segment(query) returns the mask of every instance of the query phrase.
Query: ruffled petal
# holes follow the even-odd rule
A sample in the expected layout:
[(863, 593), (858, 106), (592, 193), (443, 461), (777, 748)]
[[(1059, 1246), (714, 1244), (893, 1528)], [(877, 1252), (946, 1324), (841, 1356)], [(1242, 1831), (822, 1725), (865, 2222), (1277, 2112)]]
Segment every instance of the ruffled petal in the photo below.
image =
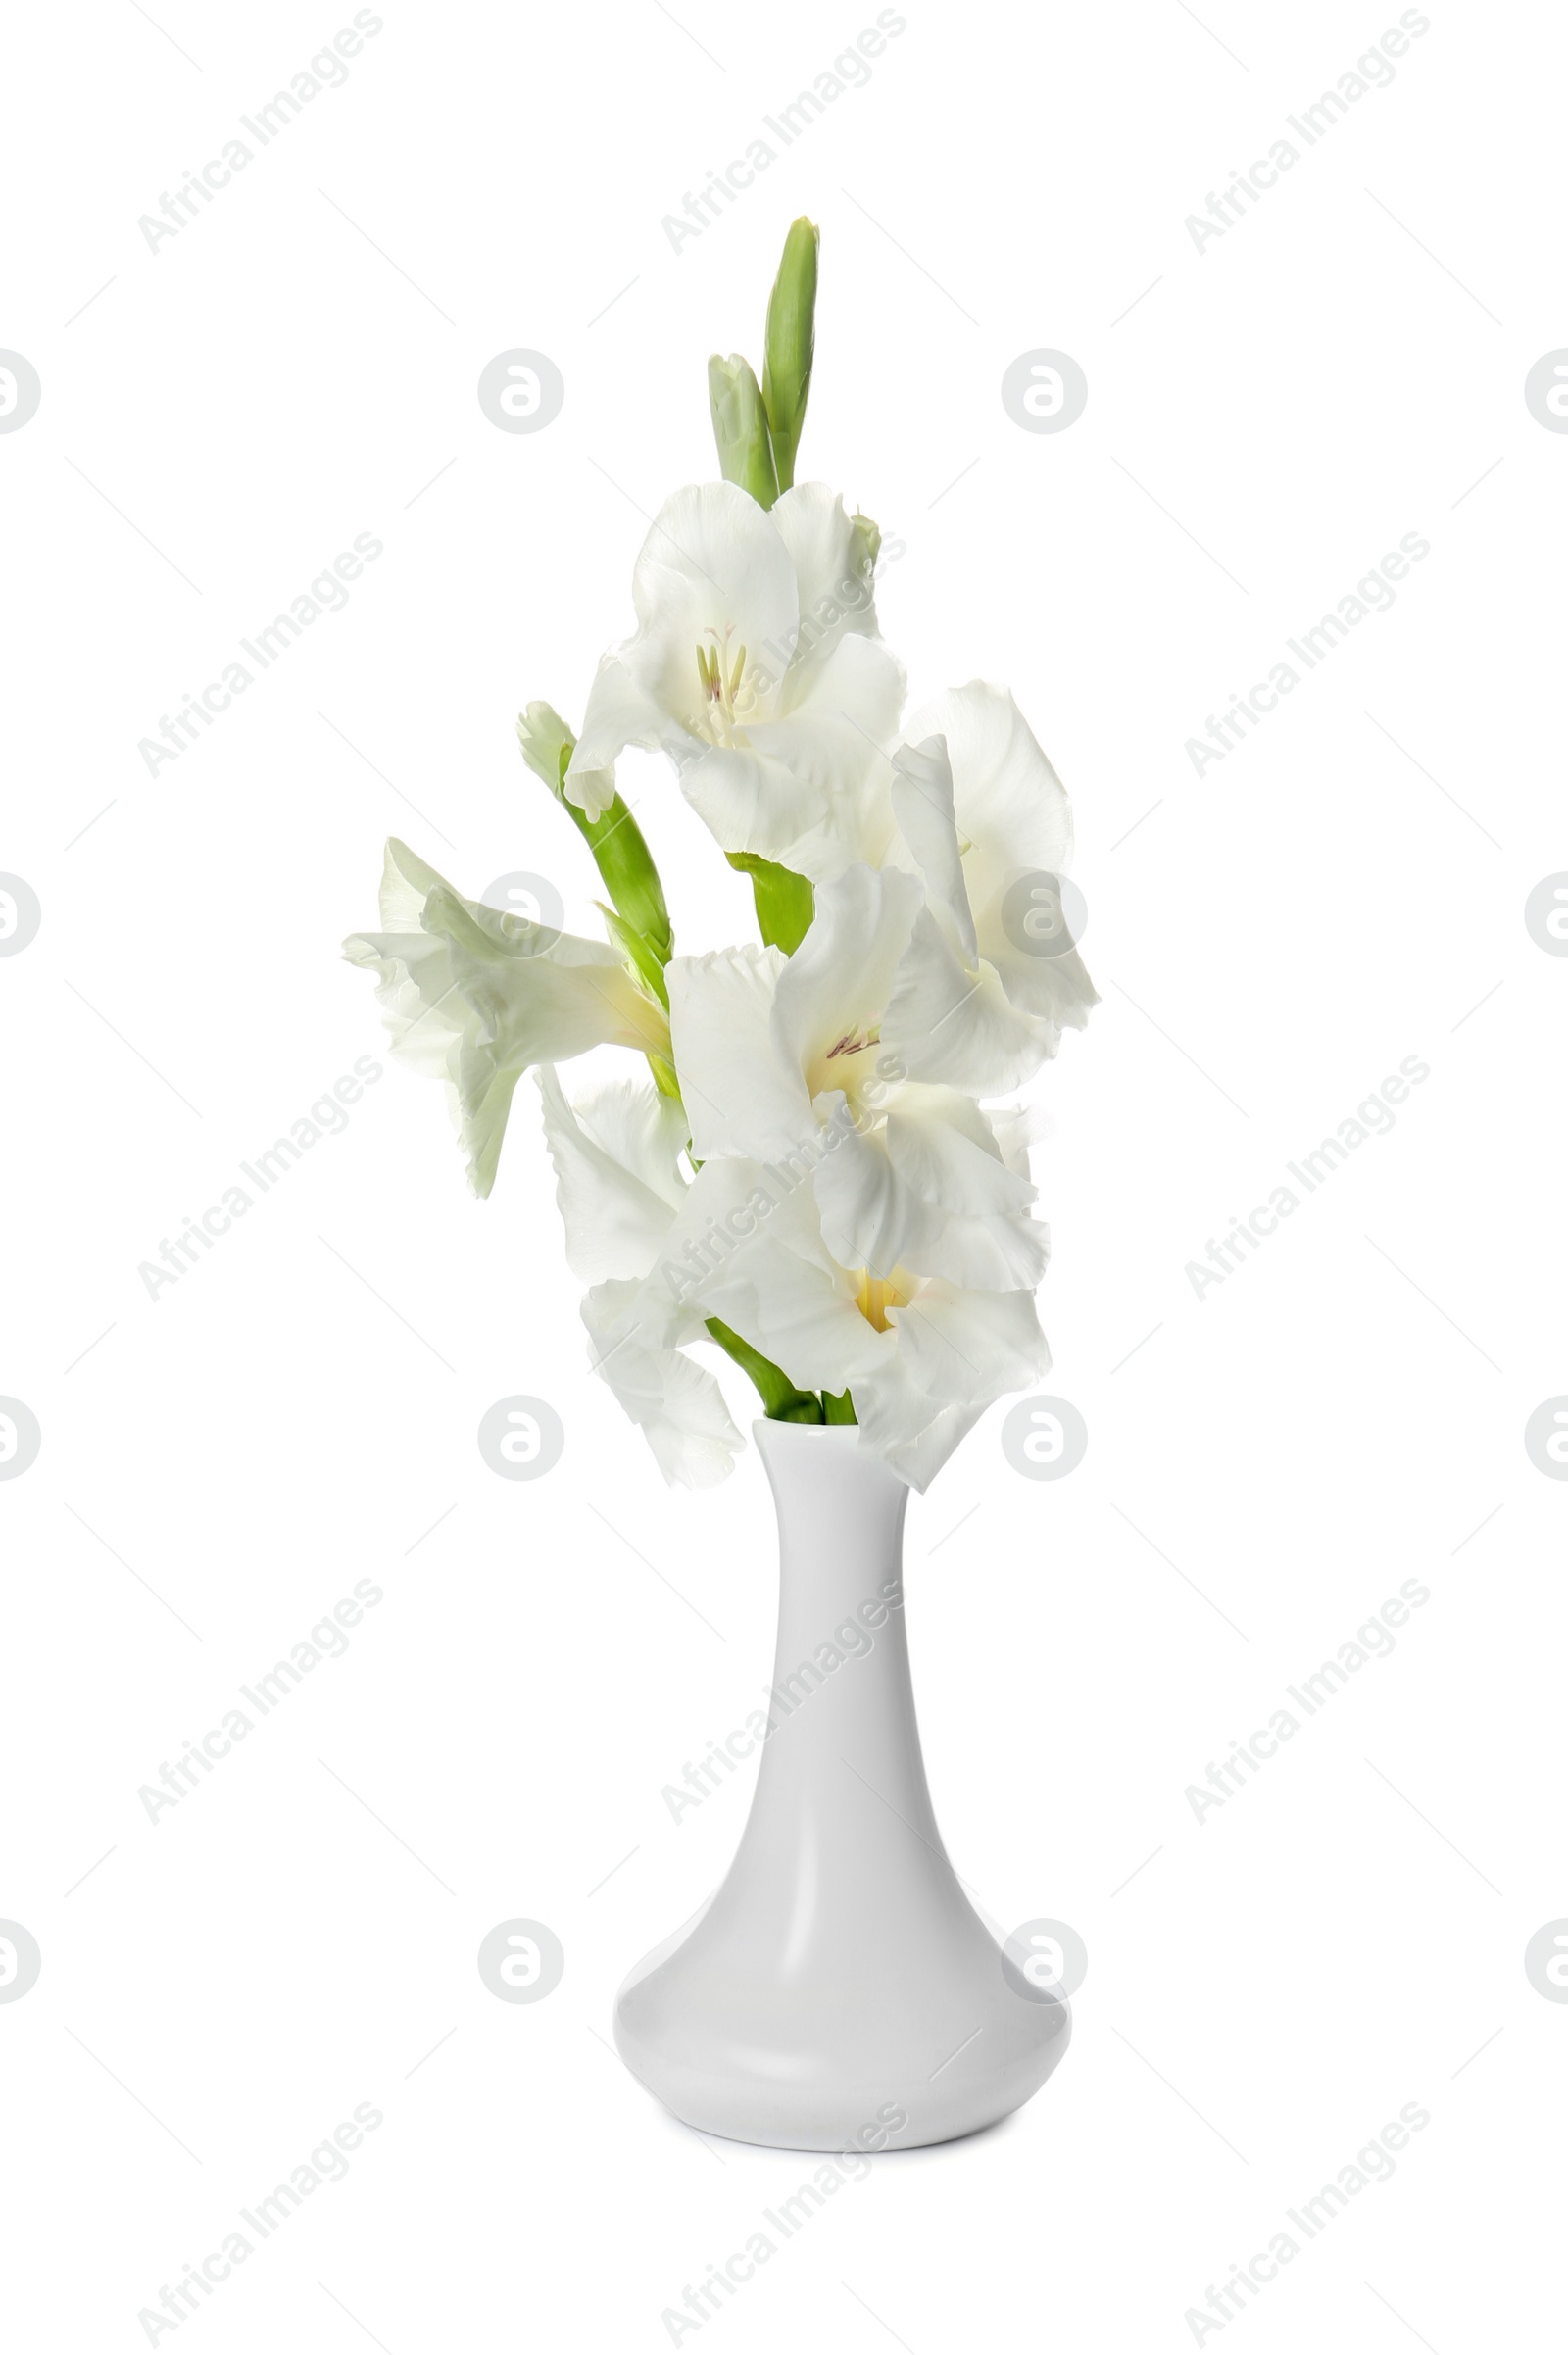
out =
[(877, 635), (871, 565), (864, 541), (846, 513), (841, 496), (821, 482), (799, 484), (780, 496), (770, 513), (795, 565), (801, 635), (794, 652), (797, 662), (804, 664), (824, 658), (846, 633)]
[(985, 958), (968, 968), (929, 907), (920, 910), (884, 1014), (881, 1034), (889, 1051), (912, 1079), (964, 1090), (977, 1097), (994, 1095), (1025, 1084), (1059, 1042), (1059, 1025), (1017, 1005), (995, 966)]
[(1049, 1368), (1050, 1356), (1031, 1294), (1025, 1291), (985, 1292), (964, 1289), (940, 1281), (925, 1285), (910, 1305), (889, 1311), (899, 1333), (899, 1358), (918, 1388), (940, 1404), (984, 1407), (1010, 1391), (1026, 1388)]
[(959, 964), (972, 970), (977, 960), (976, 935), (968, 899), (955, 816), (954, 780), (945, 739), (932, 735), (915, 746), (905, 745), (893, 756), (894, 781), (891, 790), (894, 814), (904, 840), (924, 878), (935, 920)]
[(772, 1034), (779, 1061), (804, 1073), (810, 1095), (841, 1089), (854, 1104), (876, 1077), (881, 1022), (922, 896), (916, 879), (900, 871), (856, 865), (817, 891), (814, 921), (778, 980), (773, 1002)]
[[(910, 738), (941, 734), (946, 742), (954, 788), (955, 814), (979, 955), (996, 969), (1009, 1003), (1022, 1014), (1053, 1028), (1035, 1033), (1042, 1055), (1054, 1055), (1062, 1028), (1081, 1029), (1098, 998), (1075, 946), (1059, 957), (1038, 957), (1019, 945), (1016, 918), (1010, 927), (1003, 915), (1008, 892), (1029, 874), (1064, 875), (1070, 865), (1073, 843), (1072, 815), (1066, 790), (1006, 689), (975, 680), (939, 698), (910, 722)], [(1020, 1082), (1008, 1078), (996, 1083), (1001, 1089)]]
[(515, 1083), (529, 1065), (569, 1059), (598, 1045), (612, 1044), (668, 1055), (668, 1025), (662, 1009), (636, 986), (615, 950), (466, 901), (400, 842), (388, 844), (381, 905), (399, 929), (350, 937), (343, 946), (349, 961), (378, 973), (378, 992), (395, 1053), (417, 1068), (448, 1081), (472, 1185), (481, 1197), (491, 1191)]
[(882, 640), (847, 634), (809, 670), (791, 669), (755, 711), (742, 711), (730, 740), (707, 749), (693, 745), (681, 767), (681, 790), (723, 849), (762, 856), (824, 882), (886, 842), (891, 831), (889, 744), (896, 729), (904, 691), (903, 667)]
[(870, 1383), (862, 1382), (855, 1401), (863, 1445), (876, 1453), (898, 1477), (922, 1494), (935, 1476), (985, 1410), (982, 1406), (940, 1405), (919, 1390), (895, 1356)]
[(627, 746), (671, 750), (682, 734), (653, 701), (627, 663), (624, 649), (616, 648), (603, 656), (589, 692), (582, 727), (562, 784), (566, 798), (592, 820), (602, 816), (613, 801), (616, 789), (613, 765)]
[(705, 1306), (779, 1367), (798, 1388), (838, 1393), (852, 1389), (893, 1354), (896, 1345), (892, 1334), (877, 1332), (860, 1313), (843, 1271), (794, 1250), (782, 1220), (777, 1228), (764, 1228), (747, 1248), (736, 1252), (705, 1296)]
[(702, 1489), (726, 1478), (744, 1443), (731, 1418), (715, 1379), (675, 1349), (651, 1348), (619, 1331), (636, 1284), (609, 1282), (594, 1287), (585, 1297), (581, 1312), (590, 1337), (590, 1362), (612, 1391), (627, 1415), (641, 1429), (667, 1483)]
[(700, 1162), (728, 1153), (766, 1162), (814, 1129), (808, 1091), (799, 1070), (778, 1052), (771, 1026), (774, 994), (786, 962), (778, 949), (744, 946), (696, 957), (676, 957), (668, 967), (672, 1051), (691, 1125), (693, 1153)]
[(1005, 687), (974, 681), (939, 696), (913, 718), (906, 734), (911, 743), (939, 734), (945, 739), (954, 781), (956, 816), (960, 839), (972, 847), (965, 855), (966, 869), (976, 852), (984, 870), (1066, 872), (1074, 846), (1071, 810), (1066, 790)]
[(568, 1105), (553, 1064), (535, 1074), (542, 1100), (546, 1141), (557, 1175), (557, 1199), (565, 1231), (567, 1263), (584, 1282), (643, 1277), (656, 1260), (662, 1240), (676, 1215), (685, 1187), (678, 1174), (678, 1159), (686, 1135), (681, 1104), (652, 1088), (627, 1081), (605, 1083)]
[(907, 1090), (881, 1128), (866, 1136), (850, 1129), (822, 1160), (813, 1177), (824, 1241), (839, 1260), (896, 1285), (902, 1271), (990, 1291), (1035, 1286), (1044, 1273), (1048, 1252), (1046, 1229), (1028, 1214), (1035, 1189), (1006, 1168), (986, 1126), (985, 1115), (967, 1100), (941, 1090)]

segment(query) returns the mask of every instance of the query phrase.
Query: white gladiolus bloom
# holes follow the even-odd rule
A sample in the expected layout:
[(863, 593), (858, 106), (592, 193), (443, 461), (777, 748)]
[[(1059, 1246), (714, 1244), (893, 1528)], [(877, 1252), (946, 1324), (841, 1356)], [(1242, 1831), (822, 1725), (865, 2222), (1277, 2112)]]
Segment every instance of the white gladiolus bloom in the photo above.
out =
[(588, 700), (583, 728), (564, 779), (566, 797), (593, 817), (610, 805), (614, 760), (627, 744), (664, 751), (675, 762), (682, 790), (725, 851), (754, 853), (814, 878), (829, 879), (853, 859), (880, 857), (887, 835), (887, 759), (904, 698), (903, 668), (877, 633), (866, 544), (835, 494), (819, 483), (796, 486), (766, 511), (734, 484), (717, 482), (685, 489), (666, 502), (639, 553), (632, 581), (638, 632), (603, 658)]
[[(884, 1272), (846, 1263), (825, 1242), (819, 1201), (822, 1179), (855, 1132), (840, 1104), (841, 1119), (820, 1132), (816, 1142), (767, 1163), (728, 1158), (707, 1162), (693, 1183), (645, 1284), (600, 1285), (584, 1311), (608, 1358), (603, 1371), (620, 1389), (614, 1367), (624, 1357), (640, 1382), (649, 1368), (677, 1358), (676, 1342), (699, 1337), (708, 1317), (719, 1318), (802, 1390), (851, 1391), (863, 1439), (902, 1479), (922, 1490), (988, 1404), (1041, 1375), (1050, 1362), (1030, 1290), (971, 1287), (896, 1262)], [(1033, 1190), (1014, 1168), (1025, 1196)]]
[(857, 866), (818, 892), (816, 920), (794, 957), (744, 948), (670, 964), (672, 1046), (702, 1170), (664, 1243), (660, 1266), (631, 1314), (647, 1337), (672, 1341), (695, 1300), (806, 1389), (852, 1390), (864, 1438), (904, 1477), (922, 1487), (980, 1411), (1048, 1363), (1031, 1297), (1046, 1263), (1046, 1233), (1029, 1212), (1035, 1197), (1015, 1146), (1005, 1157), (988, 1116), (962, 1088), (910, 1082), (898, 1055), (883, 1049), (882, 1010), (902, 990), (919, 985), (936, 956), (916, 877)]
[(824, 1140), (827, 1149), (811, 1180), (826, 1245), (842, 1264), (885, 1274), (897, 1266), (963, 1285), (1005, 1291), (1038, 1283), (1046, 1259), (1039, 1229), (1027, 1214), (1034, 1189), (1005, 1165), (975, 1096), (996, 1084), (987, 1067), (965, 1072), (957, 1053), (946, 1057), (952, 1085), (919, 1084), (908, 1077), (912, 1050), (924, 1044), (910, 1019), (895, 1034), (884, 1010), (934, 994), (946, 971), (945, 946), (922, 907), (919, 881), (896, 870), (857, 866), (818, 891), (815, 920), (793, 957), (747, 948), (673, 961), (669, 969), (672, 1048), (681, 1079), (697, 1160), (725, 1155), (767, 1164)]
[(614, 1044), (668, 1056), (668, 1026), (662, 1009), (638, 987), (615, 949), (544, 927), (464, 899), (406, 845), (388, 842), (380, 896), (381, 933), (351, 936), (343, 946), (348, 960), (378, 973), (378, 991), (395, 1054), (417, 1068), (445, 1080), (475, 1193), (490, 1194), (516, 1079), (531, 1065), (571, 1058), (599, 1045)]
[(1036, 1380), (1051, 1364), (1030, 1290), (972, 1289), (897, 1264), (885, 1276), (845, 1266), (826, 1246), (808, 1188), (800, 1187), (704, 1288), (704, 1304), (763, 1354), (782, 1364), (801, 1387), (852, 1393), (862, 1445), (876, 1451), (901, 1478), (921, 1492), (984, 1410), (998, 1398)]
[[(1062, 876), (1071, 861), (1073, 821), (1065, 789), (1006, 689), (976, 681), (945, 694), (916, 716), (894, 760), (893, 805), (900, 838), (891, 855), (919, 868), (928, 889), (925, 970), (908, 987), (890, 1019), (889, 1033), (904, 1036), (911, 1073), (964, 1085), (957, 1071), (989, 1073), (980, 1093), (1001, 1092), (1022, 1083), (1058, 1047), (1062, 1028), (1082, 1029), (1098, 998), (1076, 948), (1059, 937), (1036, 940), (1026, 899), (1029, 878)], [(1017, 887), (1025, 905), (1008, 903)]]

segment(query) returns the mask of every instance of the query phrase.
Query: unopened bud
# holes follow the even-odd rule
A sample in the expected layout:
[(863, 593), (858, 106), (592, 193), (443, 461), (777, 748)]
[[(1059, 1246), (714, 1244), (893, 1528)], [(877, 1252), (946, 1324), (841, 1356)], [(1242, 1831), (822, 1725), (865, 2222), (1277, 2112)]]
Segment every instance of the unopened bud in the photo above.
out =
[(714, 354), (708, 363), (710, 411), (722, 476), (746, 491), (764, 509), (770, 509), (778, 495), (779, 485), (761, 392), (750, 364), (737, 354), (725, 360)]
[(763, 398), (780, 490), (793, 486), (796, 455), (806, 414), (813, 361), (819, 231), (808, 219), (802, 217), (791, 225), (768, 305), (763, 381)]

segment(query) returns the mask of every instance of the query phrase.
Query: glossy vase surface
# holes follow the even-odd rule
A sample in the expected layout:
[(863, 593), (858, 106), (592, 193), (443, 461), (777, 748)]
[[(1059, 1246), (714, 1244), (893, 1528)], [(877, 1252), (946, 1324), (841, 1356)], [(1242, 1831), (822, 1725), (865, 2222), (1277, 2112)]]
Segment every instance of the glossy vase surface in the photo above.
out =
[(949, 2140), (994, 2122), (1032, 2096), (1061, 2057), (1071, 2034), (1068, 2004), (1025, 1976), (976, 1914), (948, 1859), (931, 1806), (916, 1723), (905, 1628), (901, 1549), (908, 1490), (859, 1446), (857, 1428), (763, 1421), (754, 1426), (778, 1517), (780, 1599), (771, 1715), (749, 1817), (730, 1871), (698, 1914), (634, 1968), (615, 1998), (614, 2036), (628, 2067), (678, 2118), (703, 2131), (757, 2144), (814, 2150), (894, 2149)]

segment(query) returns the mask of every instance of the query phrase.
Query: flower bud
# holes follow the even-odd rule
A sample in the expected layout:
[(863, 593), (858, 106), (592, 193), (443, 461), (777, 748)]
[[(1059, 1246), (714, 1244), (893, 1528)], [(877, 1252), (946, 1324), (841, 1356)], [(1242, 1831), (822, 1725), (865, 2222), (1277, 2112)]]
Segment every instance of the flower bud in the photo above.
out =
[(851, 525), (852, 535), (857, 557), (866, 577), (870, 577), (874, 571), (881, 544), (880, 528), (875, 521), (857, 511)]
[(575, 745), (573, 732), (548, 703), (535, 701), (528, 704), (517, 721), (517, 733), (524, 760), (558, 800), (563, 799), (562, 786), (565, 765)]
[(722, 476), (746, 491), (764, 509), (770, 509), (778, 494), (779, 486), (763, 400), (753, 369), (743, 357), (733, 354), (726, 360), (714, 354), (708, 363), (710, 411)]
[(763, 380), (763, 397), (780, 490), (793, 486), (795, 460), (806, 412), (813, 361), (819, 231), (808, 219), (802, 217), (791, 225), (768, 305)]

